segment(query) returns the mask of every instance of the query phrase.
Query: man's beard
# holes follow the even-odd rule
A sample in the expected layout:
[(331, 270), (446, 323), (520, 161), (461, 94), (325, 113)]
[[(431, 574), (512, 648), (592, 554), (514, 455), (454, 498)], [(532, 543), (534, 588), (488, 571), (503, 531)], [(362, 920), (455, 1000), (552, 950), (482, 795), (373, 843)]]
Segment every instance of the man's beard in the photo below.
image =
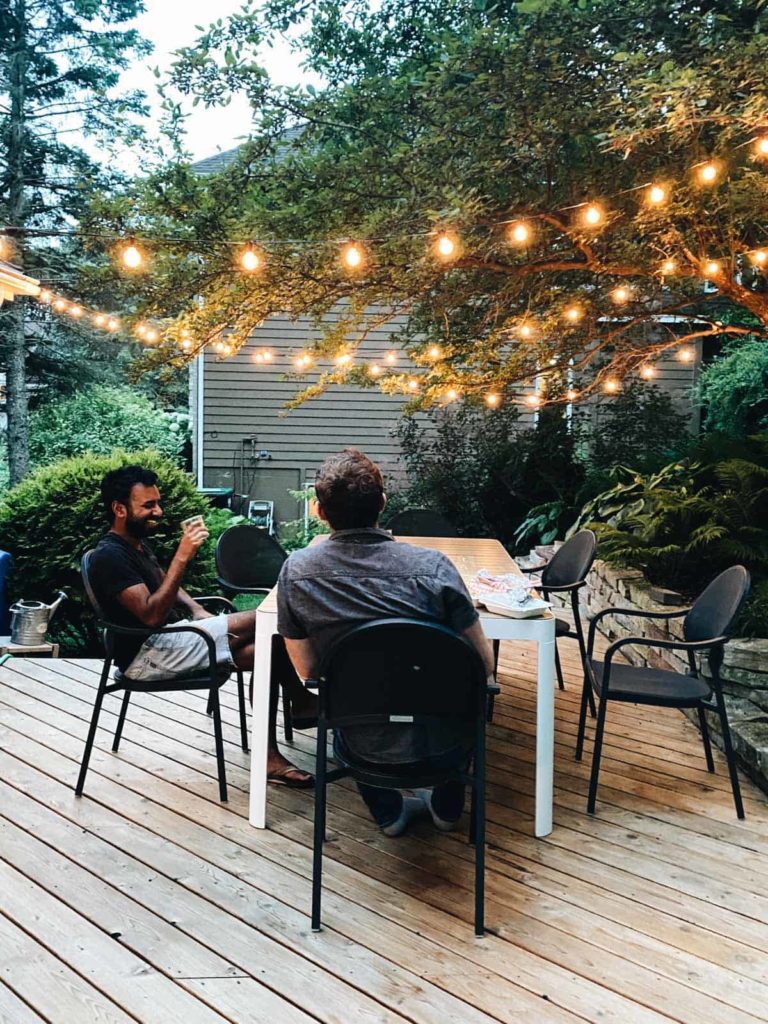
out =
[(158, 520), (152, 520), (135, 517), (128, 515), (126, 519), (125, 528), (127, 533), (135, 539), (142, 539), (154, 533), (158, 525)]

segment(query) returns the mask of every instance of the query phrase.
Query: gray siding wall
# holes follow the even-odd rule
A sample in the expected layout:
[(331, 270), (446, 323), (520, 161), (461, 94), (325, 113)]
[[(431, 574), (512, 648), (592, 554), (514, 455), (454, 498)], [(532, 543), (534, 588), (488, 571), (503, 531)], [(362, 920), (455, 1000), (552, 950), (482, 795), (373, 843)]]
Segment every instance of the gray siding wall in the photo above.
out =
[[(253, 498), (274, 500), (278, 522), (298, 517), (304, 511), (286, 492), (301, 489), (326, 456), (347, 446), (359, 447), (380, 464), (394, 486), (404, 476), (394, 431), (404, 399), (383, 394), (378, 390), (334, 386), (324, 394), (291, 411), (284, 406), (302, 385), (296, 381), (280, 379), (292, 367), (292, 360), (318, 335), (309, 318), (293, 321), (285, 317), (274, 317), (261, 326), (237, 355), (223, 360), (207, 350), (204, 357), (202, 389), (199, 382), (199, 360), (190, 377), (190, 401), (193, 413), (194, 458), (199, 481), (205, 486), (228, 486)], [(694, 363), (681, 363), (670, 353), (657, 364), (656, 382), (671, 393), (679, 407), (691, 409), (687, 397), (698, 373), (699, 349)], [(381, 363), (387, 350), (398, 350), (398, 367), (406, 368), (407, 360), (400, 354), (395, 337), (403, 322), (398, 319), (372, 332), (361, 347), (358, 360)], [(276, 356), (271, 363), (255, 363), (254, 355), (266, 347)], [(201, 395), (203, 408), (203, 436), (197, 437), (197, 411)], [(302, 379), (313, 382), (317, 374), (311, 371)], [(599, 424), (599, 407), (593, 407), (593, 414)]]

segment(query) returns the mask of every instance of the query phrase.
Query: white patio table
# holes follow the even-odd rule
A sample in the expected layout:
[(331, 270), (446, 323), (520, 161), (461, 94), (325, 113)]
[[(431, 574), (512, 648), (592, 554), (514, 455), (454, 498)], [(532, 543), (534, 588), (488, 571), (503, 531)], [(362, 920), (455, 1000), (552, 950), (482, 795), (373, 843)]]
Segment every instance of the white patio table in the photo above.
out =
[[(536, 641), (538, 646), (536, 723), (535, 814), (535, 835), (540, 838), (552, 832), (554, 738), (554, 691), (555, 618), (551, 613), (528, 619), (515, 619), (479, 609), (481, 625), (488, 639)], [(272, 637), (277, 631), (276, 587), (272, 589), (257, 610), (252, 721), (249, 820), (253, 827), (266, 828), (266, 776), (269, 697)], [(522, 573), (500, 542), (490, 539), (407, 537), (398, 541), (439, 550), (451, 559), (466, 582), (483, 568), (495, 573)], [(317, 537), (313, 543), (321, 542), (325, 538)]]

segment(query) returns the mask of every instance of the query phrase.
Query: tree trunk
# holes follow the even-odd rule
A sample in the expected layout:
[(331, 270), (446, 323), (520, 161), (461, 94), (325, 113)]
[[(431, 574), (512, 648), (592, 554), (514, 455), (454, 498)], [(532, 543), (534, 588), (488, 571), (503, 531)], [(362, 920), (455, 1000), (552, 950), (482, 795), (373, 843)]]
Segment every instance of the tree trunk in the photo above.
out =
[[(8, 417), (8, 441), (10, 482), (12, 486), (21, 481), (29, 470), (28, 399), (27, 387), (24, 300), (17, 298), (5, 316), (7, 329), (6, 346), (6, 405)], [(14, 9), (15, 21), (10, 62), (10, 126), (7, 159), (10, 180), (8, 212), (9, 226), (22, 230), (25, 223), (25, 202), (24, 185), (26, 44), (26, 0), (15, 0)], [(23, 266), (24, 230), (18, 235), (15, 261)]]

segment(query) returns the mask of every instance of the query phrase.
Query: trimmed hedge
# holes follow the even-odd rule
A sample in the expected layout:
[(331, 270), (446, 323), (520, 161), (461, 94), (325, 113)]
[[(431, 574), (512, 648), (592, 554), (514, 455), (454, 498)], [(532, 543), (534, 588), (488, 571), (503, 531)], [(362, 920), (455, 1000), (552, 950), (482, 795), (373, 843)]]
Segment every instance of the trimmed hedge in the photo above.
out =
[(118, 449), (109, 455), (87, 454), (38, 469), (6, 495), (0, 507), (0, 546), (12, 554), (16, 566), (10, 588), (11, 596), (50, 601), (58, 590), (66, 591), (69, 599), (57, 612), (51, 631), (70, 653), (97, 655), (101, 650), (94, 627), (94, 619), (83, 590), (80, 575), (80, 558), (109, 528), (100, 503), (100, 482), (106, 471), (135, 462), (157, 472), (165, 519), (151, 541), (162, 566), (168, 564), (177, 546), (181, 520), (196, 514), (204, 514), (212, 535), (189, 566), (183, 585), (191, 594), (216, 593), (214, 554), (217, 537), (234, 519), (227, 510), (211, 509), (207, 499), (197, 493), (192, 478), (172, 460), (152, 450), (127, 453)]

